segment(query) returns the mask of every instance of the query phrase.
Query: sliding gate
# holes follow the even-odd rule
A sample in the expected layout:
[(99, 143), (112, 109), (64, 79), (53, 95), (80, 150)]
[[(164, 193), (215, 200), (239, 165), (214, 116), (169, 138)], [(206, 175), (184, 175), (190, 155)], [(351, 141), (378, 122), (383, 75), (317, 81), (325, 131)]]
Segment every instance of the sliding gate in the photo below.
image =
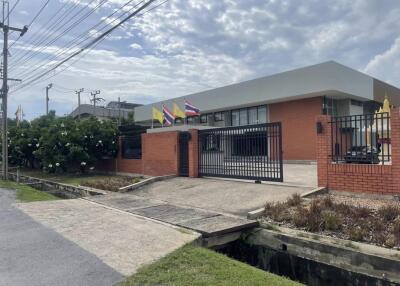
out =
[(281, 126), (281, 122), (234, 127), (218, 128), (199, 130), (199, 175), (204, 176), (223, 177), (254, 180), (261, 181), (283, 181), (282, 143)]

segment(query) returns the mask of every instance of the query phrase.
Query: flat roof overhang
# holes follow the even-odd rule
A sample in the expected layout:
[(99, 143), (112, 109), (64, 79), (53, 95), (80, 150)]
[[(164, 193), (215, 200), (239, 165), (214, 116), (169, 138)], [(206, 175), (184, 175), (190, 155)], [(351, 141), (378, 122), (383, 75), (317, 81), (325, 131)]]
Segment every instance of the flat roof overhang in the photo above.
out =
[(323, 63), (277, 74), (209, 90), (134, 108), (136, 121), (144, 121), (151, 120), (153, 106), (159, 108), (164, 104), (172, 109), (172, 104), (175, 102), (183, 108), (184, 104), (184, 100), (188, 100), (197, 107), (204, 113), (230, 109), (302, 99), (320, 96), (326, 96), (334, 98), (351, 98), (363, 101), (377, 100), (382, 103), (384, 96), (381, 91), (387, 90), (391, 100), (396, 106), (400, 106), (400, 90), (360, 72), (335, 62), (332, 61)]

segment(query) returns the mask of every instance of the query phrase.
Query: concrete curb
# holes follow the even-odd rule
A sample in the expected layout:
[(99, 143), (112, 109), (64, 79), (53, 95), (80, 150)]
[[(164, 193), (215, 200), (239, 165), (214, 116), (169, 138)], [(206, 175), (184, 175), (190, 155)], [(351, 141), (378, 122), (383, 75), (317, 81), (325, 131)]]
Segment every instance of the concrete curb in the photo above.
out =
[[(52, 190), (56, 190), (69, 195), (67, 196), (73, 198), (85, 196), (99, 195), (103, 195), (108, 193), (107, 191), (91, 188), (60, 183), (44, 179), (37, 178), (24, 175), (20, 175), (20, 181), (25, 181), (25, 183), (19, 182), (26, 185), (40, 185), (40, 188), (42, 191), (52, 193)], [(9, 178), (14, 181), (16, 181), (18, 176), (14, 173), (9, 173)]]
[(119, 188), (119, 192), (121, 192), (121, 193), (133, 191), (144, 186), (152, 183), (169, 179), (176, 177), (175, 175), (168, 175), (166, 176), (162, 176), (152, 177), (144, 180), (137, 183), (132, 184), (124, 187)]
[[(307, 198), (320, 194), (324, 194), (328, 192), (328, 190), (327, 189), (323, 187), (319, 187), (312, 190), (301, 195), (302, 198)], [(257, 219), (260, 217), (261, 217), (265, 210), (264, 208), (260, 208), (255, 210), (247, 212), (247, 218), (250, 219)]]
[(303, 198), (307, 198), (317, 195), (321, 194), (325, 194), (328, 193), (328, 189), (324, 187), (319, 187), (317, 188), (316, 188), (308, 192), (302, 194), (301, 197)]
[[(254, 229), (245, 239), (248, 244), (253, 246), (264, 246), (279, 251), (283, 250), (289, 254), (336, 267), (355, 273), (359, 273), (398, 285), (400, 281), (400, 275), (398, 271), (400, 267), (399, 251), (394, 250), (363, 243), (357, 242), (296, 230), (275, 226), (276, 230), (262, 228)], [(393, 285), (391, 284), (381, 284), (384, 285)]]

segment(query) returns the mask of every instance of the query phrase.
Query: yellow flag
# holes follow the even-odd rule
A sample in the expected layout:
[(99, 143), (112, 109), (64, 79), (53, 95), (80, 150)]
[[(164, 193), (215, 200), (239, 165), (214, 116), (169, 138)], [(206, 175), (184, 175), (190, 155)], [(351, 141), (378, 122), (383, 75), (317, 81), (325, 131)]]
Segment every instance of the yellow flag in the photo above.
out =
[(185, 114), (179, 107), (176, 103), (173, 103), (173, 115), (177, 118), (185, 118), (186, 116)]
[(164, 117), (162, 112), (157, 109), (158, 108), (153, 107), (152, 110), (153, 119), (156, 120), (157, 120), (162, 124), (164, 120)]

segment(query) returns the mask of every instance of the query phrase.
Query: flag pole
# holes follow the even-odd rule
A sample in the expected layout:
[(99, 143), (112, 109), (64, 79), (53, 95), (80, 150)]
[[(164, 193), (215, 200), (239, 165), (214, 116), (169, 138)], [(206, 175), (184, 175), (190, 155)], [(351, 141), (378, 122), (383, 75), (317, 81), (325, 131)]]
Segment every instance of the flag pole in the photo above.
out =
[(153, 130), (154, 126), (154, 117), (153, 112), (154, 114), (154, 109), (153, 108), (154, 108), (152, 104), (152, 110), (151, 113), (152, 111), (151, 123), (151, 127)]

